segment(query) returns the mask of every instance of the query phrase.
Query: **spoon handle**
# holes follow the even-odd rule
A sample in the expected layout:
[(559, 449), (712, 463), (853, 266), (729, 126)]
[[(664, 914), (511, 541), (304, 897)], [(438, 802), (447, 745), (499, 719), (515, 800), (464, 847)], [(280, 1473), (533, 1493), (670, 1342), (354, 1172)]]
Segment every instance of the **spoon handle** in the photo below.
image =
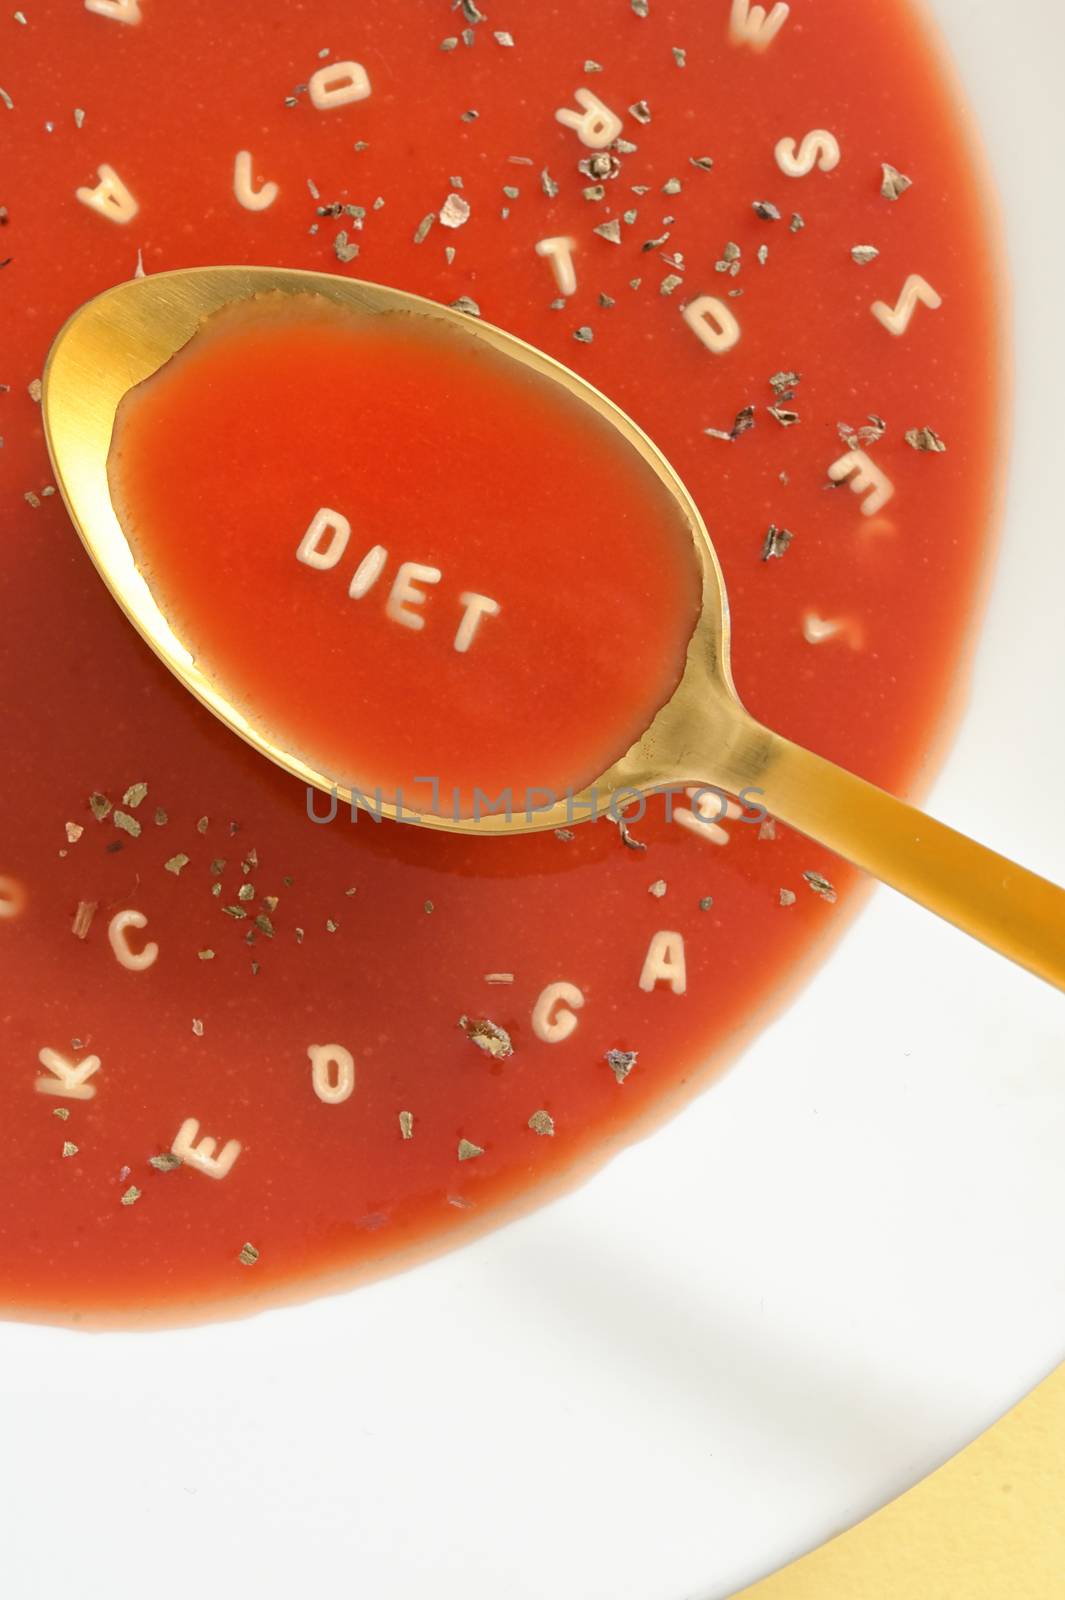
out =
[(868, 782), (771, 732), (762, 746), (762, 769), (748, 780), (762, 789), (761, 803), (772, 814), (1058, 988), (1065, 990), (1065, 890), (937, 821)]

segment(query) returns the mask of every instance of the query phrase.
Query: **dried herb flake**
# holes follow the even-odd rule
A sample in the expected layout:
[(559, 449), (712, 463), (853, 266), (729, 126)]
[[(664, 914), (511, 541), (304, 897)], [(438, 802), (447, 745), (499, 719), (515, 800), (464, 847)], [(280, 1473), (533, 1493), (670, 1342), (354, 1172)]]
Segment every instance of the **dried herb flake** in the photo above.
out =
[(152, 1168), (160, 1172), (171, 1172), (182, 1165), (182, 1158), (171, 1151), (165, 1151), (150, 1157), (148, 1163)]
[(506, 1029), (486, 1018), (475, 1019), (464, 1015), (459, 1018), (459, 1025), (474, 1044), (494, 1059), (501, 1060), (508, 1058), (513, 1054), (513, 1047), (510, 1036)]
[(906, 190), (912, 186), (912, 179), (898, 171), (895, 167), (888, 163), (882, 163), (882, 181), (880, 192), (883, 197), (891, 201), (897, 201)]
[(944, 453), (947, 449), (947, 445), (943, 440), (931, 427), (925, 427), (908, 430), (905, 435), (906, 442), (916, 451), (931, 453)]
[(789, 529), (770, 523), (763, 544), (761, 555), (761, 561), (766, 562), (772, 559), (782, 559), (793, 540), (794, 535)]
[(619, 1085), (624, 1083), (636, 1064), (638, 1057), (638, 1052), (612, 1049), (606, 1052), (604, 1058), (607, 1064), (613, 1072)]

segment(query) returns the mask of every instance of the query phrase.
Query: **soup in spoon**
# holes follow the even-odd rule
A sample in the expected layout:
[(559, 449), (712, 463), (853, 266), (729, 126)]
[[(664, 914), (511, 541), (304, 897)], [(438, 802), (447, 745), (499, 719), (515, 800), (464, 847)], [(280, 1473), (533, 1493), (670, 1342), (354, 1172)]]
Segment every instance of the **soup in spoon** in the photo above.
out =
[(175, 634), (226, 699), (269, 737), (344, 787), (431, 807), (428, 785), (436, 785), (445, 808), (491, 812), (501, 792), (518, 798), (585, 787), (643, 732), (680, 679), (701, 599), (701, 575), (686, 516), (652, 469), (606, 421), (559, 383), (430, 316), (352, 312), (321, 296), (271, 293), (224, 308), (165, 366), (125, 396), (117, 420), (108, 467), (113, 499), (137, 562)]

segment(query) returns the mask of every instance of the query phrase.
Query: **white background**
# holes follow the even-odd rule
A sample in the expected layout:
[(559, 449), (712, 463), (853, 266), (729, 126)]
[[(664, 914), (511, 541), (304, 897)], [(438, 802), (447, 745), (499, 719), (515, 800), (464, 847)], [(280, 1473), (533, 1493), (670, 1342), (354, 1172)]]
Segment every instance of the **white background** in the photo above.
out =
[[(1065, 1004), (1059, 997), (883, 890), (799, 1000), (717, 1088), (574, 1195), (454, 1256), (355, 1294), (246, 1322), (167, 1334), (79, 1336), (34, 1327), (0, 1326), (0, 1582), (16, 1600), (208, 1593), (365, 1595), (374, 1600), (715, 1600), (859, 1518), (962, 1446), (1065, 1355)], [(937, 0), (1004, 195), (1017, 298), (1016, 436), (1004, 547), (962, 731), (929, 808), (1064, 881), (1061, 596), (1065, 583), (1058, 458), (1065, 329), (1061, 292), (1062, 15), (1053, 0), (1009, 7)]]

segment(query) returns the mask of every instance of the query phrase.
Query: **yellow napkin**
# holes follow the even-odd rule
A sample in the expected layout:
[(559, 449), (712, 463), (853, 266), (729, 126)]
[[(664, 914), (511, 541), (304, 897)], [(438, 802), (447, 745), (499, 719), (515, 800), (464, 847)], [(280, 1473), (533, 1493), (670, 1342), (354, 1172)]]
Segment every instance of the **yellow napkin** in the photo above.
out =
[(969, 1447), (914, 1488), (858, 1526), (763, 1582), (743, 1591), (742, 1600), (1065, 1600), (1065, 1370), (1063, 1366)]

